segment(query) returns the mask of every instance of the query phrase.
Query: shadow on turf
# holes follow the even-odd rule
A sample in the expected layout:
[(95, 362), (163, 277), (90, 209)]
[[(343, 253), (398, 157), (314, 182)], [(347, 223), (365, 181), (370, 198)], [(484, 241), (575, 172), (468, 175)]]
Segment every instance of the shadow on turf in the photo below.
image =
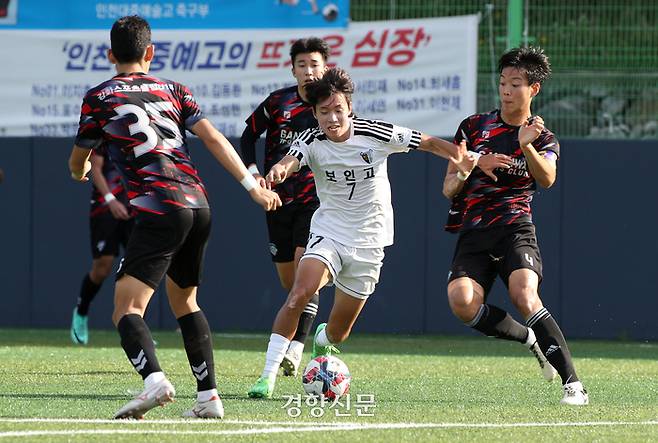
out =
[[(124, 371), (80, 371), (76, 372), (56, 371), (52, 372), (44, 371), (21, 371), (22, 374), (43, 375), (47, 375), (60, 376), (64, 375), (69, 376), (76, 376), (99, 375), (119, 375), (124, 376), (135, 372), (126, 370)], [(3, 374), (14, 374), (14, 372), (6, 371), (0, 371), (0, 375)]]
[(57, 399), (80, 400), (109, 401), (126, 400), (124, 399), (129, 398), (125, 395), (111, 395), (89, 394), (57, 394), (49, 393), (51, 394), (43, 393), (29, 394), (25, 393), (17, 394), (19, 393), (13, 394), (0, 393), (0, 398), (21, 399)]
[[(461, 356), (499, 356), (519, 357), (524, 355), (524, 347), (517, 343), (476, 336), (399, 335), (385, 334), (379, 335), (354, 333), (345, 344), (339, 346), (342, 352), (358, 354)], [(118, 334), (114, 331), (93, 331), (93, 339), (89, 346), (72, 345), (68, 336), (68, 330), (45, 330), (5, 329), (0, 331), (0, 346), (33, 346), (40, 347), (49, 346), (70, 348), (72, 352), (83, 352), (113, 347), (118, 353), (117, 358), (125, 358), (118, 342)], [(658, 348), (657, 344), (630, 341), (574, 340), (569, 342), (572, 353), (577, 358), (655, 359)], [(213, 336), (215, 352), (230, 351), (254, 351), (263, 353), (267, 345), (268, 334), (220, 334)], [(154, 331), (153, 335), (157, 343), (156, 349), (183, 349), (181, 335), (172, 331)]]

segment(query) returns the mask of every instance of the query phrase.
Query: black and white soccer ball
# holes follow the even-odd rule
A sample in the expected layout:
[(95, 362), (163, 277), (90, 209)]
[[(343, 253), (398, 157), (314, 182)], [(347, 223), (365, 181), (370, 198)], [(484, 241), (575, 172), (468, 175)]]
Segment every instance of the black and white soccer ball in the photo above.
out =
[(343, 361), (334, 356), (319, 356), (309, 362), (304, 371), (302, 378), (303, 387), (306, 393), (323, 397), (332, 400), (338, 399), (349, 392), (351, 381), (351, 376), (347, 367)]
[(328, 3), (322, 10), (322, 14), (325, 20), (330, 21), (330, 22), (336, 20), (339, 11), (337, 6), (333, 3)]

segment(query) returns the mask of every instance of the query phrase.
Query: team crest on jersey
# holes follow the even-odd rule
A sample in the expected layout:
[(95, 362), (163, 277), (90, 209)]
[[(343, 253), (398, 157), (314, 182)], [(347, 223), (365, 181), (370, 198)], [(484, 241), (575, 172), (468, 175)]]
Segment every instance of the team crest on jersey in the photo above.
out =
[(360, 152), (360, 155), (363, 160), (368, 164), (371, 164), (373, 159), (373, 149), (369, 149), (368, 151), (364, 151)]
[(481, 134), (484, 139), (488, 138), (490, 134), (490, 131), (486, 130), (483, 130)]
[(284, 109), (283, 114), (284, 119), (290, 119), (291, 117), (291, 112), (289, 111), (285, 111)]

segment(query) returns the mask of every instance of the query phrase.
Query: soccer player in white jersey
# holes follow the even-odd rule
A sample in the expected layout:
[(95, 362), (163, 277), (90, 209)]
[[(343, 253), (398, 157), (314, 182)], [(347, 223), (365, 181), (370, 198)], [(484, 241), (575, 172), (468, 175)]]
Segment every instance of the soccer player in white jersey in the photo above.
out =
[(390, 186), (387, 173), (387, 158), (390, 154), (419, 149), (448, 159), (460, 170), (469, 171), (478, 160), (467, 153), (465, 143), (459, 146), (414, 130), (381, 121), (367, 120), (353, 117), (351, 97), (355, 86), (343, 69), (333, 68), (322, 77), (306, 86), (306, 94), (320, 126), (305, 131), (293, 142), (287, 155), (271, 168), (266, 178), (268, 184), (279, 184), (304, 165), (309, 166), (314, 173), (320, 205), (312, 217), (309, 241), (298, 268), (293, 286), (286, 301), (277, 314), (268, 346), (265, 366), (261, 376), (247, 394), (253, 398), (272, 398), (278, 368), (295, 333), (299, 318), (310, 297), (329, 282), (335, 284), (335, 298), (328, 322), (317, 327), (313, 345), (313, 358), (336, 351), (335, 346), (347, 338), (359, 314), (378, 281), (385, 248), (393, 243), (393, 215)]

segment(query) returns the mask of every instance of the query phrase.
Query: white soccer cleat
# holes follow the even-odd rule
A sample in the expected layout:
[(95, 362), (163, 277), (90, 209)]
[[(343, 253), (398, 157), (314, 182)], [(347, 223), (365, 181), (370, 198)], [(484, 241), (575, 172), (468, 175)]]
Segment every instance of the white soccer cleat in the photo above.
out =
[(528, 336), (526, 340), (525, 345), (529, 347), (530, 352), (534, 355), (537, 360), (542, 371), (543, 377), (549, 382), (553, 381), (557, 377), (557, 372), (555, 368), (549, 363), (545, 356), (542, 352), (538, 344), (534, 331), (530, 328), (528, 328)]
[(224, 417), (224, 408), (221, 399), (217, 396), (213, 396), (210, 400), (203, 402), (197, 402), (193, 408), (182, 413), (182, 416), (188, 418), (218, 418), (220, 419)]
[(533, 354), (537, 360), (541, 369), (544, 378), (549, 382), (553, 381), (557, 375), (557, 371), (548, 361), (542, 352), (536, 340), (535, 343), (530, 346), (529, 349)]
[(568, 383), (563, 386), (564, 395), (560, 402), (562, 404), (576, 406), (581, 406), (589, 404), (589, 400), (587, 391), (583, 387), (581, 382), (574, 382), (572, 383)]
[(166, 378), (143, 390), (137, 397), (136, 397), (125, 405), (115, 413), (114, 419), (124, 419), (129, 418), (142, 419), (145, 413), (157, 406), (163, 406), (167, 403), (174, 401), (175, 391), (174, 387)]
[(297, 352), (295, 349), (289, 348), (286, 353), (280, 365), (283, 370), (283, 376), (291, 376), (293, 377), (297, 375), (298, 371), (302, 358), (302, 351)]

